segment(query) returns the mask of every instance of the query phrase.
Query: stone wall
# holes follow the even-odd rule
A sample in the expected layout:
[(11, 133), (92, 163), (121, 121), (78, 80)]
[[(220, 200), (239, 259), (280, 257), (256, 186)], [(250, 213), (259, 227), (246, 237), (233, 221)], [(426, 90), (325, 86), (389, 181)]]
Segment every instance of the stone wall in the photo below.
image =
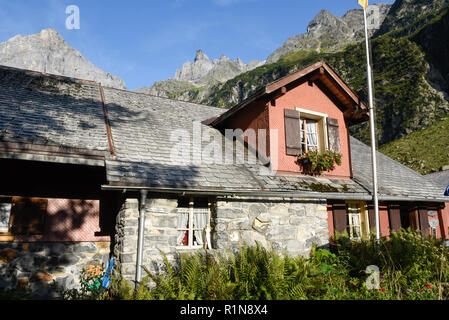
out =
[[(217, 197), (212, 212), (212, 249), (236, 248), (245, 243), (253, 246), (256, 241), (268, 248), (273, 248), (294, 255), (307, 255), (314, 244), (325, 248), (328, 244), (328, 228), (326, 200), (310, 200), (304, 199), (298, 200), (271, 198)], [(170, 261), (174, 261), (177, 252), (189, 252), (188, 250), (176, 248), (177, 228), (177, 197), (168, 196), (148, 197), (145, 209), (145, 229), (143, 263), (150, 271), (158, 273), (161, 269), (163, 260), (161, 252), (165, 253)], [(121, 274), (128, 280), (135, 280), (139, 212), (137, 199), (127, 199), (117, 217), (117, 227), (116, 242), (114, 253), (118, 259)]]
[[(175, 245), (176, 247), (177, 209), (177, 198), (148, 198), (146, 203), (145, 212), (145, 230), (144, 241), (143, 264), (152, 271), (159, 271), (162, 261), (161, 251), (168, 254), (168, 259), (173, 260), (176, 252)], [(115, 240), (114, 255), (119, 263), (119, 271), (124, 278), (131, 281), (135, 280), (137, 252), (139, 214), (139, 201), (136, 199), (126, 199), (122, 207), (117, 216), (116, 233)], [(142, 276), (146, 276), (145, 271)]]
[(79, 278), (81, 270), (88, 264), (95, 261), (106, 266), (109, 258), (110, 248), (110, 242), (0, 242), (0, 289), (17, 289), (22, 290), (27, 287), (32, 290), (32, 297), (41, 299), (46, 298), (59, 298), (60, 296), (55, 286), (59, 288), (67, 289), (80, 288)]
[(329, 238), (328, 231), (326, 200), (297, 200), (273, 198), (217, 198), (214, 219), (215, 231), (212, 235), (215, 248), (235, 247), (244, 243), (254, 245), (256, 241), (265, 247), (283, 251), (291, 255), (308, 254), (314, 243), (320, 246), (327, 247)]

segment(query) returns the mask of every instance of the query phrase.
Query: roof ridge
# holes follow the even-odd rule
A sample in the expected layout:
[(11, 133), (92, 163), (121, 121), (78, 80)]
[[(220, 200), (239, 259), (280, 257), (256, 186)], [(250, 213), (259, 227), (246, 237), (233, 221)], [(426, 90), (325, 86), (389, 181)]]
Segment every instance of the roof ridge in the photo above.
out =
[(128, 89), (124, 89), (116, 88), (104, 85), (97, 81), (73, 77), (51, 73), (47, 73), (39, 71), (28, 69), (13, 67), (4, 65), (0, 65), (0, 69), (7, 69), (19, 71), (38, 75), (42, 75), (47, 77), (56, 78), (56, 79), (61, 78), (74, 81), (75, 82), (86, 82), (87, 84), (96, 85), (100, 84), (104, 88), (132, 93), (134, 94), (138, 94), (164, 99), (178, 102), (182, 102), (202, 106), (204, 106), (221, 110), (228, 110), (227, 108), (223, 108), (205, 104), (203, 103), (189, 101), (176, 99), (165, 97), (158, 96), (146, 93), (133, 91)]
[(141, 92), (139, 92), (117, 88), (103, 86), (103, 88), (106, 88), (119, 91), (123, 91), (134, 94), (143, 95), (158, 98), (177, 102), (181, 102), (191, 104), (213, 108), (221, 110), (228, 110), (230, 109), (218, 107), (202, 103), (189, 101), (185, 100), (176, 99), (167, 97), (159, 96), (152, 94)]
[(47, 73), (39, 71), (28, 69), (13, 67), (4, 65), (0, 65), (0, 69), (9, 70), (7, 69), (21, 72), (34, 74), (36, 75), (40, 75), (51, 78), (55, 78), (58, 80), (65, 79), (70, 80), (77, 83), (82, 82), (86, 82), (87, 84), (94, 85), (99, 84), (99, 82), (92, 80), (85, 79), (73, 77), (62, 75), (50, 73)]

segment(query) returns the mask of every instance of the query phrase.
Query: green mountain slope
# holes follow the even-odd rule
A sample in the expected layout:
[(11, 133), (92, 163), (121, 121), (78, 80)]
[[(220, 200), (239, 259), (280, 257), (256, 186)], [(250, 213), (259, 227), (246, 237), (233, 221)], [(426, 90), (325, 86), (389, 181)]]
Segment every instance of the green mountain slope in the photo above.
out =
[(379, 151), (417, 171), (423, 174), (427, 174), (433, 171), (437, 171), (443, 166), (449, 164), (449, 118), (448, 118), (426, 128), (412, 133), (405, 137), (381, 146)]
[[(371, 39), (378, 143), (381, 147), (382, 152), (419, 171), (425, 173), (442, 165), (449, 164), (449, 156), (442, 145), (437, 147), (425, 147), (433, 141), (445, 141), (438, 135), (442, 133), (435, 129), (444, 124), (449, 113), (449, 0), (396, 0), (380, 28)], [(328, 52), (321, 47), (320, 51), (314, 50), (306, 50), (290, 53), (274, 63), (264, 65), (225, 82), (194, 89), (180, 86), (172, 96), (179, 99), (198, 102), (225, 108), (229, 108), (247, 98), (261, 87), (280, 78), (297, 71), (321, 59), (327, 61), (358, 95), (363, 101), (367, 101), (366, 66), (364, 43), (354, 43), (337, 52)], [(369, 144), (368, 122), (351, 128), (351, 134)], [(426, 157), (419, 156), (426, 151)]]
[[(429, 66), (425, 59), (425, 55), (417, 44), (406, 38), (395, 39), (388, 36), (382, 36), (371, 41), (373, 59), (377, 129), (379, 144), (383, 144), (405, 136), (410, 133), (432, 124), (442, 119), (449, 110), (449, 105), (442, 95), (432, 88), (426, 80), (426, 74)], [(201, 102), (223, 107), (230, 107), (246, 98), (262, 86), (281, 77), (292, 73), (320, 59), (326, 60), (342, 77), (359, 96), (362, 100), (367, 101), (365, 49), (363, 44), (355, 44), (338, 53), (319, 53), (312, 51), (302, 51), (285, 56), (276, 63), (260, 67), (214, 87), (211, 94)], [(351, 129), (353, 134), (363, 141), (368, 142), (369, 132), (366, 123)], [(421, 116), (426, 113), (426, 117)]]

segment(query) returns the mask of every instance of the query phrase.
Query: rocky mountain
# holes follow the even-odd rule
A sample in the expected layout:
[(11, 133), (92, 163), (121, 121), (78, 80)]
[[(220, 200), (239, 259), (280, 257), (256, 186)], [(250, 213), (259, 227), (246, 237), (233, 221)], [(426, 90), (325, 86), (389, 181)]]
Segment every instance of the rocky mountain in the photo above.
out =
[(69, 46), (58, 32), (53, 29), (44, 29), (38, 34), (26, 36), (17, 35), (7, 41), (0, 44), (0, 65), (32, 70), (47, 73), (79, 78), (89, 80), (93, 80), (101, 83), (105, 86), (122, 89), (126, 89), (125, 82), (120, 78), (109, 73), (105, 72), (94, 65), (84, 57), (80, 52)]
[(388, 33), (392, 33), (391, 36), (403, 36), (414, 32), (418, 29), (424, 26), (437, 16), (442, 8), (449, 4), (449, 0), (396, 0), (390, 10), (379, 30), (377, 30), (375, 36), (379, 36)]
[[(449, 113), (449, 37), (443, 36), (449, 33), (449, 17), (447, 0), (397, 0), (391, 7), (378, 31), (372, 31), (371, 41), (373, 64), (377, 131), (378, 141), (380, 146), (431, 126), (446, 118)], [(224, 82), (202, 87), (186, 88), (175, 87), (177, 91), (168, 93), (170, 97), (227, 108), (239, 103), (255, 92), (258, 88), (322, 59), (326, 60), (344, 79), (363, 101), (367, 101), (366, 68), (366, 57), (364, 41), (361, 35), (363, 19), (361, 9), (348, 11), (342, 18), (338, 18), (322, 10), (309, 25), (308, 33), (295, 38), (304, 40), (295, 47), (304, 49), (289, 52), (291, 48), (278, 54), (276, 62), (268, 63), (274, 58), (267, 59), (267, 63)], [(369, 132), (367, 123), (351, 128), (354, 136), (369, 144)], [(339, 41), (347, 43), (339, 49), (335, 41), (328, 42), (324, 41), (343, 34), (347, 35)], [(322, 40), (311, 45), (309, 41), (313, 36)], [(165, 88), (164, 93), (170, 91)]]
[[(320, 11), (318, 15), (309, 23), (306, 33), (294, 36), (290, 38), (279, 48), (272, 53), (267, 59), (267, 64), (276, 62), (284, 55), (301, 50), (311, 50), (333, 52), (340, 50), (349, 44), (360, 41), (364, 39), (364, 26), (363, 11), (359, 9), (355, 9), (349, 11), (340, 18), (325, 10)], [(373, 4), (372, 7), (378, 8), (379, 18), (379, 23), (382, 23), (391, 7), (391, 4)], [(374, 18), (374, 10), (368, 10), (367, 15), (368, 20)], [(371, 35), (374, 33), (374, 30), (369, 30)]]
[(255, 60), (245, 65), (239, 57), (235, 60), (231, 60), (223, 54), (219, 59), (210, 60), (207, 55), (202, 52), (202, 50), (197, 50), (195, 58), (193, 63), (187, 62), (183, 65), (181, 70), (177, 70), (173, 79), (180, 81), (186, 81), (198, 86), (199, 86), (213, 82), (223, 82), (233, 78), (241, 73), (249, 71), (265, 63), (265, 61), (261, 61)]
[[(245, 65), (240, 58), (232, 60), (223, 55), (218, 59), (211, 60), (202, 50), (197, 50), (193, 63), (189, 61), (183, 64), (182, 68), (177, 70), (173, 79), (154, 83), (151, 87), (142, 87), (135, 90), (135, 91), (159, 96), (185, 99), (190, 100), (191, 96), (184, 97), (183, 92), (200, 92), (194, 88), (206, 88), (216, 84), (224, 82), (235, 77), (240, 74), (254, 69), (264, 64), (265, 61), (254, 60)], [(205, 97), (208, 92), (203, 90), (201, 98)]]
[[(304, 50), (312, 50), (318, 52), (336, 52), (351, 44), (361, 41), (364, 37), (363, 11), (359, 8), (349, 11), (340, 18), (323, 9), (309, 24), (306, 33), (291, 37), (279, 48), (272, 53), (265, 61), (253, 61), (245, 65), (240, 59), (232, 60), (223, 55), (218, 59), (210, 60), (201, 50), (197, 51), (196, 56), (193, 62), (186, 62), (181, 69), (177, 70), (173, 79), (169, 79), (165, 81), (156, 82), (150, 87), (142, 87), (134, 91), (183, 100), (210, 102), (210, 96), (216, 92), (214, 88), (223, 84), (242, 74), (249, 72), (266, 64), (276, 63), (280, 58), (293, 52)], [(380, 23), (384, 20), (392, 4), (375, 4), (372, 6), (378, 8)], [(372, 19), (373, 15), (370, 10), (367, 17)], [(236, 98), (232, 99), (231, 103), (237, 102)], [(370, 30), (370, 34), (375, 32)]]

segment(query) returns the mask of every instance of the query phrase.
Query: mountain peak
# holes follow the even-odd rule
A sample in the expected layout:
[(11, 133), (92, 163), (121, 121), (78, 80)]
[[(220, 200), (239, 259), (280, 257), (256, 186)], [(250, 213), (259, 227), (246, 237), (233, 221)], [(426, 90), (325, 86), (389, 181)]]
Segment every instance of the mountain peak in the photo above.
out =
[(68, 45), (60, 34), (55, 29), (50, 28), (39, 31), (40, 33), (24, 36), (17, 35), (7, 41), (0, 44), (0, 65), (1, 65), (64, 76), (96, 81), (106, 86), (122, 89), (126, 89), (126, 85), (122, 79), (106, 72), (95, 66), (83, 56), (80, 52)]
[(210, 60), (206, 54), (200, 49), (196, 51), (196, 55), (194, 61), (195, 62), (203, 60), (211, 61)]
[[(307, 32), (305, 33), (290, 37), (284, 44), (270, 55), (267, 59), (267, 63), (273, 63), (278, 61), (281, 57), (293, 52), (304, 50), (314, 50), (319, 51), (323, 49), (330, 51), (338, 51), (348, 44), (361, 41), (364, 36), (363, 9), (356, 9), (350, 10), (341, 18), (332, 14), (328, 10), (323, 9), (311, 20), (307, 28)], [(380, 19), (381, 23), (387, 14), (392, 5), (390, 4), (374, 4), (379, 9)]]
[(63, 37), (54, 29), (52, 28), (42, 29), (41, 32), (36, 36), (39, 37), (41, 40), (46, 41), (52, 41), (50, 40), (59, 41), (64, 41)]

